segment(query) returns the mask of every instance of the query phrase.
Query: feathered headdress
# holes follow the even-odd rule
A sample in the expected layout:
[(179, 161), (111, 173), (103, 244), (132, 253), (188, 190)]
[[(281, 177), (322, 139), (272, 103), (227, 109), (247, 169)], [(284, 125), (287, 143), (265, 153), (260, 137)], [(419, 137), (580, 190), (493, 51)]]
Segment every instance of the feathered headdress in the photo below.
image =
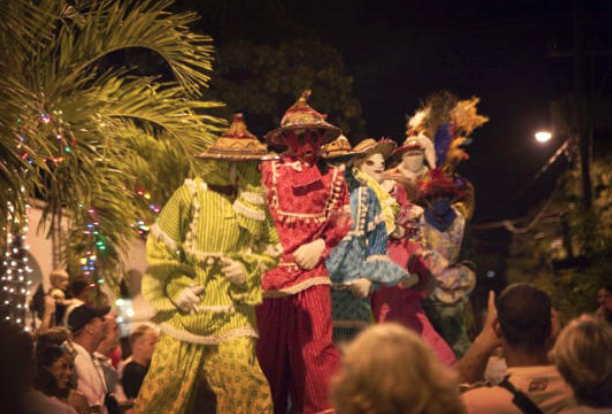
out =
[(435, 158), (435, 167), (441, 168), (451, 176), (460, 161), (469, 159), (468, 154), (461, 147), (472, 142), (468, 137), (474, 130), (488, 121), (487, 117), (477, 114), (476, 104), (480, 101), (476, 96), (466, 100), (460, 100), (450, 92), (443, 90), (431, 95), (422, 106), (407, 123), (407, 136), (420, 136), (424, 135), (432, 141), (436, 153), (428, 158)]

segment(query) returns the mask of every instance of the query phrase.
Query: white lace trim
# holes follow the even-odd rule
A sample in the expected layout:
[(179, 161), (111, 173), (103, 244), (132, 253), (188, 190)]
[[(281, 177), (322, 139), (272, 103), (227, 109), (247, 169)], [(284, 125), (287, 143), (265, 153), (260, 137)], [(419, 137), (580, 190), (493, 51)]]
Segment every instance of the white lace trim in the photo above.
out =
[(251, 337), (258, 338), (258, 334), (253, 328), (243, 328), (231, 331), (221, 335), (203, 336), (194, 334), (186, 331), (180, 330), (167, 323), (163, 323), (159, 326), (161, 331), (175, 338), (185, 342), (202, 345), (214, 345), (241, 337)]
[(265, 216), (265, 212), (260, 210), (256, 210), (249, 208), (243, 204), (238, 200), (233, 203), (232, 207), (235, 212), (245, 217), (255, 220), (260, 221), (264, 221), (266, 217)]
[(297, 284), (293, 286), (277, 290), (269, 290), (263, 291), (263, 298), (275, 298), (282, 297), (295, 294), (307, 289), (313, 286), (322, 285), (331, 285), (330, 277), (315, 277), (306, 280)]
[(265, 201), (263, 193), (253, 192), (248, 192), (244, 191), (246, 192), (240, 192), (239, 197), (250, 203), (257, 205), (261, 205), (265, 204)]
[(165, 243), (171, 250), (175, 251), (179, 250), (179, 242), (173, 239), (159, 227), (158, 223), (154, 223), (150, 229), (150, 234), (159, 240)]

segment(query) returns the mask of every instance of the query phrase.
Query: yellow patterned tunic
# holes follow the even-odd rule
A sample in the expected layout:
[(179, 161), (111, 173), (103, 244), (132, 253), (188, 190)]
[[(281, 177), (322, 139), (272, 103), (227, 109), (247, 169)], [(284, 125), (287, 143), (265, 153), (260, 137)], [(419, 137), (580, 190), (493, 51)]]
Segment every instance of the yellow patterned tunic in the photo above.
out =
[[(156, 311), (155, 321), (161, 324), (162, 331), (180, 340), (192, 343), (210, 345), (243, 336), (257, 337), (253, 306), (261, 302), (261, 273), (277, 264), (273, 248), (279, 239), (264, 203), (263, 194), (256, 192), (241, 192), (235, 200), (232, 196), (210, 190), (205, 182), (199, 179), (188, 180), (175, 193), (164, 208), (147, 241), (147, 257), (149, 266), (143, 279), (142, 288), (143, 295)], [(181, 312), (173, 302), (186, 286), (202, 285), (205, 289), (196, 313)], [(220, 256), (235, 260), (243, 264), (247, 275), (245, 285), (231, 284), (221, 271)]]

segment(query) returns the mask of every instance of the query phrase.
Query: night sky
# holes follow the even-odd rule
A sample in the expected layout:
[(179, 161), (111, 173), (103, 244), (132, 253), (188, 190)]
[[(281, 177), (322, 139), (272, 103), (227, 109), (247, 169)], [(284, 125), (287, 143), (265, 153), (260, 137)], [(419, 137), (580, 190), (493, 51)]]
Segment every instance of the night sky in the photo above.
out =
[[(179, 1), (176, 6), (181, 10), (194, 9), (204, 17), (199, 28), (223, 43), (238, 37), (272, 44), (297, 33), (318, 38), (337, 49), (343, 57), (347, 73), (354, 77), (353, 93), (362, 105), (367, 134), (373, 137), (390, 136), (399, 142), (403, 141), (406, 119), (431, 92), (447, 89), (464, 99), (474, 95), (481, 96), (480, 112), (490, 117), (491, 121), (473, 134), (474, 141), (468, 149), (471, 159), (460, 166), (459, 171), (473, 182), (477, 192), (476, 223), (522, 216), (550, 193), (555, 179), (568, 164), (562, 158), (533, 186), (516, 200), (516, 195), (531, 179), (565, 138), (558, 136), (546, 145), (536, 144), (533, 135), (536, 130), (551, 127), (549, 103), (571, 91), (573, 86), (572, 59), (550, 57), (551, 51), (572, 50), (571, 2), (565, 0), (545, 1), (425, 1), (363, 1), (351, 0), (282, 2), (273, 0), (231, 2), (234, 7), (220, 1)], [(598, 47), (606, 43), (612, 24), (609, 2), (586, 2), (587, 28)], [(603, 63), (610, 65), (610, 57)]]

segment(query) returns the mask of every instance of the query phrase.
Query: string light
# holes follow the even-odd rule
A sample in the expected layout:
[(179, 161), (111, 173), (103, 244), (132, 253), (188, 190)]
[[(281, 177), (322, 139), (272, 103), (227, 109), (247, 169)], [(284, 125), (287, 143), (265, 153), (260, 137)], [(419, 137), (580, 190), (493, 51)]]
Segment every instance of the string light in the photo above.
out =
[[(30, 207), (27, 203), (23, 219), (15, 214), (15, 208), (12, 203), (8, 201), (7, 208), (7, 225), (3, 230), (6, 234), (6, 246), (5, 257), (0, 268), (0, 284), (3, 288), (0, 292), (0, 302), (6, 314), (5, 319), (21, 325), (25, 325), (27, 321), (27, 305), (29, 293), (27, 288), (32, 284), (29, 275), (33, 271), (28, 265), (28, 253), (29, 247), (26, 240), (28, 228), (28, 221), (27, 216)], [(25, 188), (21, 187), (21, 192), (25, 196)], [(29, 327), (23, 326), (27, 332)]]

